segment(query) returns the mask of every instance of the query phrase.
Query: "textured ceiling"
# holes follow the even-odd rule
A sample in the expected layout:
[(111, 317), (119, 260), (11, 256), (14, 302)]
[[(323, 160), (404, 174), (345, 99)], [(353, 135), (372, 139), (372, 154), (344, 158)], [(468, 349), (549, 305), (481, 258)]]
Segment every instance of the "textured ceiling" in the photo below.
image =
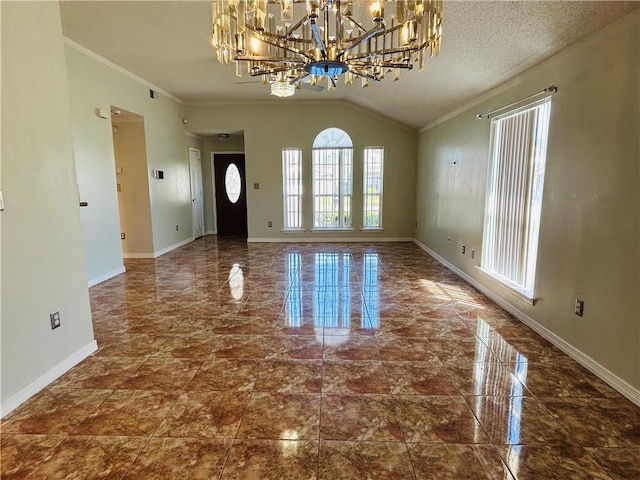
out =
[(299, 89), (291, 99), (282, 100), (270, 96), (268, 87), (260, 84), (237, 84), (233, 66), (219, 66), (210, 45), (211, 1), (67, 1), (61, 3), (63, 30), (65, 36), (189, 103), (206, 102), (249, 101), (346, 100), (417, 128), (425, 126), (536, 64), (584, 36), (640, 6), (640, 2), (494, 1), (444, 1), (443, 39), (440, 55), (427, 61), (425, 70), (404, 72), (397, 83), (388, 78), (363, 90), (356, 81), (353, 86), (339, 85), (336, 91), (313, 92)]

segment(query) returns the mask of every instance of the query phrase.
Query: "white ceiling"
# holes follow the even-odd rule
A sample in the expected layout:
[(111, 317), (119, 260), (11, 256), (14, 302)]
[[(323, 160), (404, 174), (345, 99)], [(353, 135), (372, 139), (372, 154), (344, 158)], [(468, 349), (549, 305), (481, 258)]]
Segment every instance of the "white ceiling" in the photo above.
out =
[(270, 96), (268, 87), (261, 84), (236, 84), (234, 66), (219, 66), (210, 43), (211, 27), (211, 1), (72, 1), (62, 0), (61, 9), (64, 35), (92, 51), (189, 103), (225, 101), (281, 101), (336, 99), (346, 100), (417, 128), (425, 126), (536, 64), (579, 39), (640, 6), (640, 2), (536, 1), (444, 1), (443, 39), (440, 55), (427, 61), (425, 70), (404, 72), (398, 83), (388, 78), (363, 90), (356, 81), (353, 86), (339, 85), (336, 91), (313, 92), (299, 89), (294, 96), (285, 100)]

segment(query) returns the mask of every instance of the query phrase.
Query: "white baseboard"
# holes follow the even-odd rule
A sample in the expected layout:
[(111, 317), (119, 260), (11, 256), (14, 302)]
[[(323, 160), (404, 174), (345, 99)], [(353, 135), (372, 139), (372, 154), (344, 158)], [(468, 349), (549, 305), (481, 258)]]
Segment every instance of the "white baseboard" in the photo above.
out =
[(123, 253), (122, 256), (126, 259), (151, 259), (155, 258), (155, 257), (154, 253)]
[(121, 266), (121, 267), (99, 276), (89, 280), (87, 283), (89, 288), (112, 278), (116, 276), (126, 272), (125, 266)]
[(415, 240), (410, 237), (323, 237), (316, 236), (312, 237), (288, 237), (284, 238), (280, 237), (264, 238), (248, 238), (247, 243), (334, 243), (363, 242), (369, 243), (388, 242), (412, 242)]
[(440, 263), (455, 273), (464, 280), (518, 319), (526, 325), (601, 379), (635, 404), (640, 406), (640, 389), (636, 388), (610, 371), (593, 359), (527, 315), (516, 307), (476, 280), (416, 239), (413, 239), (415, 244)]
[(215, 230), (207, 230), (205, 233), (205, 235), (217, 235), (217, 231)]
[(50, 370), (10, 397), (0, 405), (0, 418), (3, 418), (23, 403), (83, 360), (97, 350), (97, 342), (94, 340), (70, 356)]
[(161, 256), (171, 251), (181, 247), (190, 243), (194, 241), (194, 237), (189, 237), (184, 240), (175, 244), (169, 246), (160, 250), (154, 252), (153, 257), (151, 258), (156, 258)]

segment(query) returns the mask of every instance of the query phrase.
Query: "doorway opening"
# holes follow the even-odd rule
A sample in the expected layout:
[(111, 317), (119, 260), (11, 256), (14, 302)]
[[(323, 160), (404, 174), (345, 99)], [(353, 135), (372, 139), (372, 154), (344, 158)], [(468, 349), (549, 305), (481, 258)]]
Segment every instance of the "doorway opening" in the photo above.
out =
[(111, 116), (116, 173), (117, 194), (123, 258), (153, 258), (154, 254), (149, 187), (145, 133), (144, 117), (115, 106), (111, 106)]
[(203, 236), (205, 232), (204, 227), (204, 214), (203, 191), (202, 170), (201, 153), (199, 149), (189, 147), (188, 149), (192, 206), (192, 214), (193, 238), (199, 238)]

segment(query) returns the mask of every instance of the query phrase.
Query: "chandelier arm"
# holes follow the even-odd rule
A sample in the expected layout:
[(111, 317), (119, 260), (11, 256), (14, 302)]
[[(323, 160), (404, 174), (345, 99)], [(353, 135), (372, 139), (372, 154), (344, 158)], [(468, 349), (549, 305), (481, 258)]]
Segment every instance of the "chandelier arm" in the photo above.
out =
[(377, 35), (385, 29), (380, 25), (365, 33), (356, 39), (348, 46), (344, 48), (344, 53), (355, 48), (363, 42)]
[(352, 16), (347, 16), (347, 17), (362, 33), (366, 33), (367, 30), (355, 20), (354, 20)]
[(291, 46), (285, 45), (272, 41), (268, 38), (262, 37), (261, 40), (265, 43), (282, 49), (298, 55), (304, 57), (310, 61), (314, 61), (315, 59), (304, 52)]
[(365, 73), (361, 73), (350, 69), (349, 72), (359, 77), (366, 78), (372, 80), (376, 82), (380, 82), (380, 79), (372, 75)]
[[(322, 54), (323, 59), (327, 58), (326, 57), (326, 49), (316, 23), (314, 19), (313, 18), (309, 21), (311, 21), (311, 29), (315, 38), (319, 48)], [(327, 30), (326, 26), (324, 30)]]
[(303, 61), (290, 58), (280, 57), (254, 56), (247, 56), (239, 55), (233, 58), (237, 61), (256, 62), (269, 62), (279, 64), (285, 64), (289, 65), (291, 69), (302, 68), (306, 63)]
[(350, 57), (350, 60), (360, 60), (372, 57), (379, 56), (391, 55), (399, 53), (412, 53), (420, 51), (423, 48), (413, 47), (400, 47), (398, 48), (367, 52), (362, 54), (358, 54), (354, 56)]
[(309, 73), (303, 70), (303, 73), (294, 79), (292, 79), (290, 83), (293, 84), (297, 84), (305, 78), (310, 75)]
[(294, 25), (288, 29), (285, 33), (283, 37), (283, 39), (287, 40), (295, 31), (303, 25), (305, 21), (309, 20), (309, 16), (308, 14), (303, 17)]
[[(383, 68), (400, 68), (409, 70), (413, 69), (413, 64), (404, 62), (380, 62), (378, 65)], [(367, 68), (370, 64), (363, 63), (359, 63), (349, 62), (349, 66), (357, 67), (362, 68)]]

